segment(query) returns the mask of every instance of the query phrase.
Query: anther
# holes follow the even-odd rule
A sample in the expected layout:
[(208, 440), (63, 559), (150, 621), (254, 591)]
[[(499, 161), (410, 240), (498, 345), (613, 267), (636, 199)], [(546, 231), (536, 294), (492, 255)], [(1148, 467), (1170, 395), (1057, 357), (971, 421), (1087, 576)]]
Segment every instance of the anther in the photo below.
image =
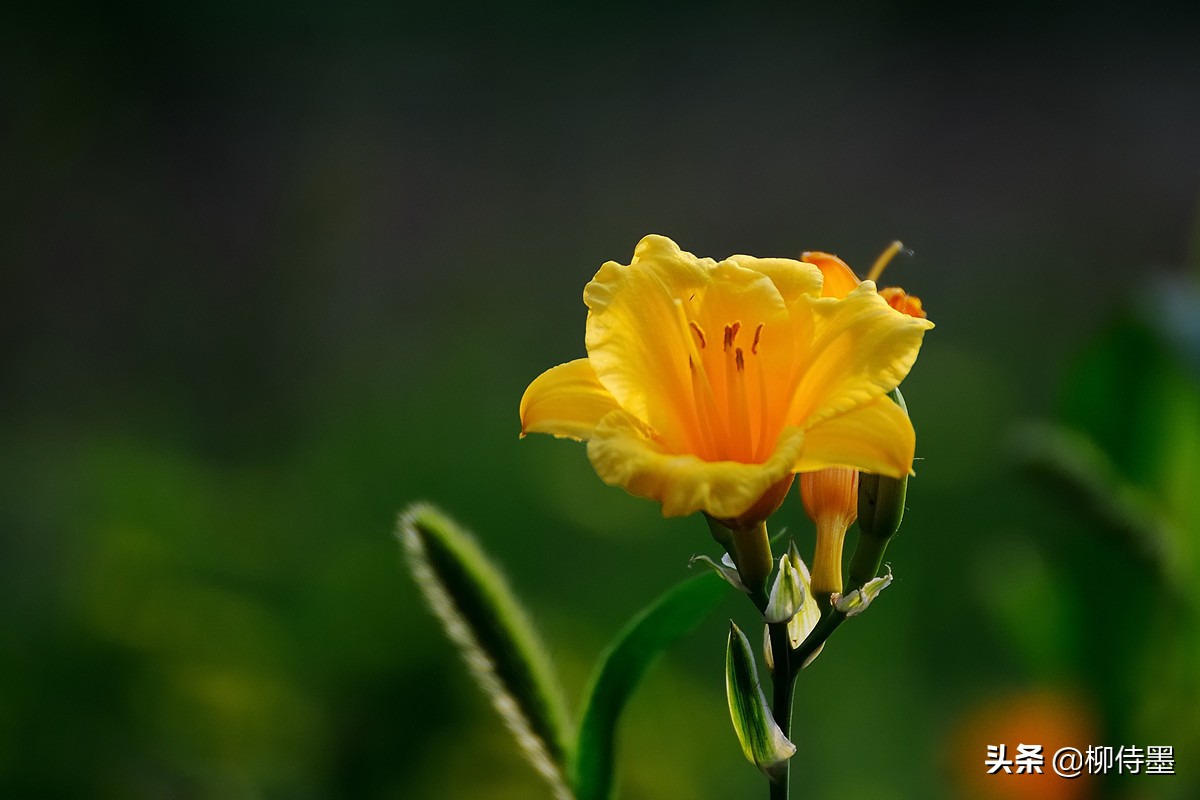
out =
[(699, 347), (703, 350), (706, 346), (706, 338), (700, 326), (694, 321), (689, 321), (689, 326), (698, 339)]
[(757, 354), (757, 350), (764, 324), (760, 323), (756, 328), (751, 349), (752, 356)]
[(741, 327), (740, 322), (735, 322), (731, 325), (726, 325), (724, 329), (724, 341), (723, 346), (725, 351), (728, 351), (732, 345)]
[(740, 347), (735, 349), (735, 361), (738, 372), (744, 372), (745, 367), (743, 351)]

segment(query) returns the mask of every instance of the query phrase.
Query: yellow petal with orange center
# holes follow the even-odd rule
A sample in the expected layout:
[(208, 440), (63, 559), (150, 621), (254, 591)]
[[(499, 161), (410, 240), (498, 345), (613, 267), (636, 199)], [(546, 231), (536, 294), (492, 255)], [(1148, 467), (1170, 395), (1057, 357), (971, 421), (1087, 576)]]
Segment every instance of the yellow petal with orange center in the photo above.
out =
[(548, 433), (560, 438), (583, 440), (590, 438), (597, 424), (609, 413), (618, 408), (615, 399), (600, 383), (588, 359), (582, 358), (554, 367), (543, 373), (530, 384), (520, 402), (521, 436), (531, 433)]
[(888, 397), (884, 396), (840, 415), (823, 420), (807, 430), (801, 454), (795, 465), (796, 472), (808, 472), (823, 469), (832, 465), (855, 468), (863, 471), (900, 478), (910, 471), (915, 449), (915, 434), (909, 416)]
[(824, 277), (821, 295), (826, 297), (843, 298), (856, 288), (860, 282), (851, 268), (836, 255), (817, 251), (802, 253), (802, 260), (817, 266)]
[(590, 360), (599, 380), (624, 410), (650, 427), (669, 452), (696, 454), (708, 460), (762, 460), (773, 448), (780, 423), (764, 424), (767, 413), (780, 421), (785, 407), (784, 383), (792, 356), (788, 309), (770, 277), (729, 260), (720, 264), (682, 251), (670, 239), (650, 235), (640, 242), (629, 266), (608, 261), (586, 287), (584, 297), (589, 309), (585, 340)]
[(729, 461), (705, 461), (694, 454), (673, 454), (632, 416), (622, 411), (615, 411), (600, 422), (588, 444), (588, 456), (596, 472), (606, 483), (623, 487), (632, 494), (661, 502), (664, 517), (683, 516), (700, 510), (721, 519), (740, 517), (791, 471), (803, 448), (804, 434), (798, 428), (785, 429), (778, 438), (775, 450), (764, 463), (744, 463)]
[(785, 423), (809, 428), (819, 422), (867, 404), (895, 388), (909, 372), (917, 356), (925, 331), (934, 326), (927, 320), (910, 317), (891, 308), (877, 293), (873, 282), (865, 281), (843, 299), (823, 298), (807, 300), (812, 312), (811, 327), (805, 331), (806, 320), (799, 320), (801, 341), (797, 345), (797, 371), (794, 376), (795, 388)]
[(929, 322), (896, 311), (869, 280), (861, 283), (836, 256), (811, 252), (801, 261), (734, 256), (720, 263), (691, 255), (663, 236), (648, 236), (639, 243), (629, 264), (605, 263), (583, 292), (589, 310), (585, 338), (588, 357), (549, 369), (531, 384), (521, 402), (522, 433), (540, 432), (588, 441), (588, 456), (602, 480), (661, 503), (666, 517), (703, 512), (732, 521), (758, 509), (765, 496), (790, 482), (789, 474), (841, 466), (898, 477), (910, 472), (915, 439), (909, 418), (885, 396), (911, 369)]

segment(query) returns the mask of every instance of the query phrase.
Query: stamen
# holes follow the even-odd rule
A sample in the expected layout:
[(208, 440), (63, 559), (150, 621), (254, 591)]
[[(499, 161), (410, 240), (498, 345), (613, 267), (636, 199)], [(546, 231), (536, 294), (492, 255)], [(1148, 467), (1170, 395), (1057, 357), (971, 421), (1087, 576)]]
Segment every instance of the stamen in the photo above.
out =
[(735, 322), (731, 325), (726, 325), (724, 329), (724, 342), (723, 346), (725, 351), (728, 351), (731, 346), (732, 346), (741, 327), (740, 322)]
[(893, 258), (903, 249), (903, 244), (898, 239), (891, 243), (877, 259), (873, 265), (867, 276), (867, 280), (877, 281)]
[(689, 325), (692, 331), (696, 336), (698, 340), (699, 346), (703, 350), (706, 346), (706, 338), (700, 326), (694, 321), (689, 321)]
[(764, 326), (761, 322), (756, 328), (751, 349), (752, 355), (757, 355), (757, 349)]
[(697, 347), (697, 341), (689, 334), (699, 329), (692, 327), (695, 323), (688, 320), (684, 307), (683, 301), (676, 299), (674, 303), (677, 318), (685, 332), (689, 353), (688, 358), (692, 387), (695, 430), (708, 453), (720, 457), (717, 444), (725, 439), (723, 422), (717, 409), (712, 387), (704, 367), (703, 359)]

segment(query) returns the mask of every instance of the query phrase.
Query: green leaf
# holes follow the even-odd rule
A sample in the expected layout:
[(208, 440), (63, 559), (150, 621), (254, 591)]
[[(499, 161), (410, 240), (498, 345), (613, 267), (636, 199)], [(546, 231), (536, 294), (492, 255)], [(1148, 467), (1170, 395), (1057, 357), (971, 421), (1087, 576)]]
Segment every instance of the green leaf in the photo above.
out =
[(1086, 510), (1124, 545), (1134, 557), (1154, 574), (1176, 585), (1182, 578), (1177, 572), (1180, 560), (1176, 551), (1178, 537), (1173, 534), (1169, 522), (1157, 509), (1153, 497), (1139, 487), (1124, 480), (1116, 466), (1094, 440), (1069, 428), (1045, 423), (1028, 423), (1015, 430), (1013, 444), (1016, 455), (1025, 464), (1055, 479), (1073, 495), (1074, 506)]
[(679, 584), (644, 609), (626, 625), (609, 647), (593, 677), (584, 707), (577, 747), (574, 785), (579, 800), (605, 800), (610, 796), (613, 783), (615, 733), (621, 712), (648, 667), (661, 652), (679, 638), (692, 630), (715, 609), (728, 591), (728, 585), (716, 574), (703, 574)]
[(789, 741), (773, 718), (759, 679), (752, 651), (747, 638), (732, 621), (727, 646), (726, 671), (726, 691), (733, 726), (746, 758), (766, 774), (769, 779), (775, 781), (786, 771), (788, 759), (796, 752), (795, 745)]
[(558, 799), (567, 800), (572, 797), (566, 782), (569, 725), (561, 692), (552, 667), (533, 626), (499, 570), (490, 562), (474, 539), (433, 506), (419, 502), (400, 514), (397, 535), (407, 551), (409, 566), (428, 603), (459, 650), (476, 682), (481, 686), (532, 765), (547, 780)]

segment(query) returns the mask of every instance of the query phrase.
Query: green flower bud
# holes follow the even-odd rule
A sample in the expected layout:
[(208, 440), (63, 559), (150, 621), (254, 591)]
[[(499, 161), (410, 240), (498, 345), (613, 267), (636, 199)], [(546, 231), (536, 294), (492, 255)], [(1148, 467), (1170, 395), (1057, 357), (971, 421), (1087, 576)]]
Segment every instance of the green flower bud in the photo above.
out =
[[(864, 535), (876, 537), (885, 541), (891, 538), (899, 528), (903, 517), (908, 475), (898, 479), (875, 474), (861, 473), (858, 488), (858, 525)], [(892, 391), (888, 396), (907, 414), (906, 404), (898, 388)]]
[[(889, 541), (899, 529), (904, 515), (908, 476), (899, 479), (876, 474), (860, 473), (858, 486), (857, 507), (857, 519), (860, 535), (850, 566), (847, 593), (862, 587), (877, 576)], [(901, 393), (896, 389), (889, 395), (907, 414), (907, 409)]]
[(891, 538), (898, 530), (903, 518), (908, 476), (898, 479), (870, 473), (860, 473), (858, 497), (858, 525), (863, 534), (886, 540)]

